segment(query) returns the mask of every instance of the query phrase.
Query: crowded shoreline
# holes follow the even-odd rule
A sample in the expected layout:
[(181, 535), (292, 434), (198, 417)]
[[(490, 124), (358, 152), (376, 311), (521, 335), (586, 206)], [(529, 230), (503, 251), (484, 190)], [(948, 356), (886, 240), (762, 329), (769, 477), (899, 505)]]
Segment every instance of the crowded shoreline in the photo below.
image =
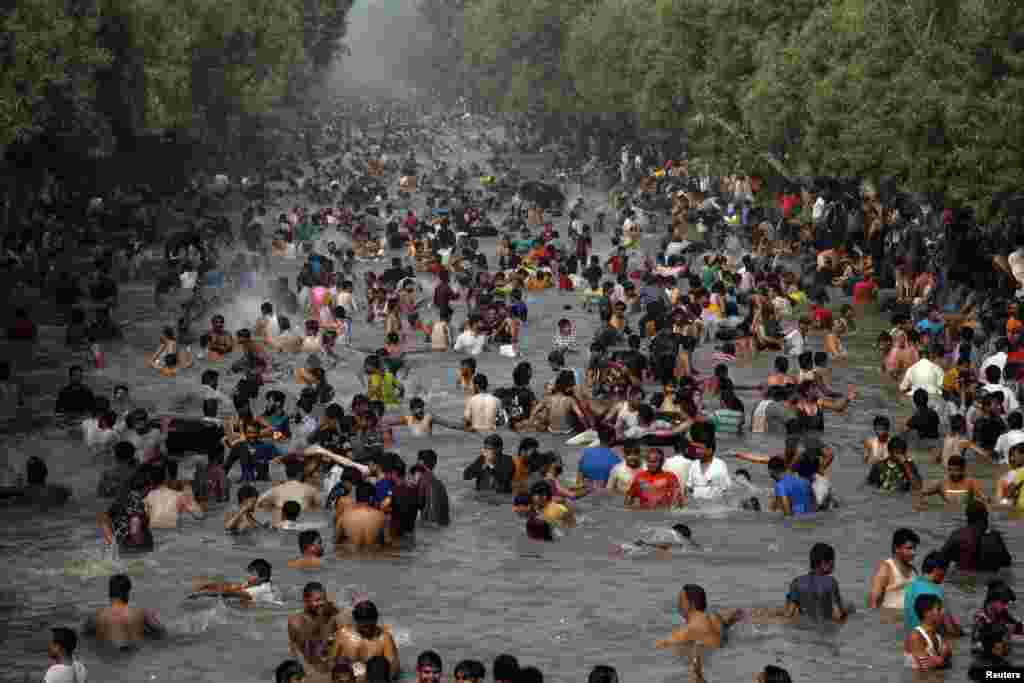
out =
[[(427, 680), (456, 663), (423, 632), (407, 647), (391, 636), (387, 593), (338, 600), (334, 571), (374, 572), (376, 564), (416, 557), (435, 535), (461, 534), (483, 515), (504, 515), (520, 556), (529, 557), (586, 533), (602, 537), (607, 563), (681, 563), (726, 543), (728, 524), (768, 520), (803, 571), (771, 609), (733, 589), (704, 616), (714, 574), (658, 587), (686, 616), (687, 625), (657, 646), (685, 652), (666, 666), (709, 681), (728, 676), (728, 663), (709, 651), (745, 647), (758, 630), (811, 620), (867, 629), (873, 607), (902, 611), (890, 648), (912, 670), (1003, 666), (1006, 641), (1021, 630), (1008, 611), (1013, 601), (1012, 543), (979, 543), (991, 518), (1006, 521), (1019, 506), (1017, 473), (1024, 461), (1014, 368), (1021, 316), (1006, 305), (994, 320), (975, 292), (941, 283), (921, 251), (881, 262), (842, 239), (817, 245), (812, 227), (823, 219), (824, 191), (809, 186), (781, 197), (778, 216), (753, 210), (756, 179), (691, 179), (686, 161), (654, 159), (623, 150), (618, 194), (585, 193), (581, 204), (547, 184), (525, 195), (520, 179), (481, 158), (457, 172), (436, 155), (383, 137), (350, 144), (357, 152), (316, 163), (301, 187), (311, 196), (248, 200), (232, 245), (213, 261), (214, 229), (190, 231), (162, 254), (172, 270), (154, 282), (148, 324), (126, 327), (114, 278), (98, 267), (88, 292), (61, 298), (63, 343), (81, 352), (56, 403), (101, 489), (85, 497), (78, 482), (59, 478), (60, 462), (14, 458), (8, 500), (43, 517), (80, 504), (98, 522), (112, 603), (74, 636), (120, 645), (169, 634), (155, 615), (131, 612), (122, 568), (129, 557), (160, 558), (164, 540), (221, 527), (233, 535), (208, 542), (227, 545), (248, 534), (290, 538), (287, 549), (248, 548), (242, 564), (195, 567), (179, 599), (228, 605), (242, 616), (209, 627), (224, 632), (245, 620), (243, 604), (280, 606), (262, 679), (292, 682), (301, 670), (325, 680), (377, 680), (402, 674)], [(821, 520), (811, 528), (866, 525), (870, 519), (842, 520), (850, 501), (883, 494), (896, 499), (912, 535), (893, 528), (865, 566), (850, 566), (843, 544), (796, 533), (802, 520)], [(979, 575), (977, 591), (954, 613), (932, 598), (908, 606), (899, 589), (918, 582), (914, 595), (938, 595), (950, 564)], [(462, 667), (463, 679), (506, 681), (543, 681), (542, 669), (491, 660)], [(632, 648), (655, 649), (653, 640), (571, 669), (609, 683), (628, 665)], [(907, 521), (935, 495), (955, 532), (947, 541)], [(3, 385), (17, 421), (39, 410), (16, 365)], [(633, 514), (640, 507), (653, 528), (626, 538), (592, 520)], [(49, 647), (54, 677), (75, 670), (74, 644), (62, 630)], [(831, 438), (861, 401), (868, 383), (890, 387), (858, 413), (857, 438)], [(784, 653), (754, 671), (774, 683), (795, 665), (806, 675), (815, 665)], [(29, 311), (9, 328), (23, 350), (43, 341)], [(1012, 300), (1019, 251), (992, 265), (1006, 268), (999, 289)], [(882, 303), (889, 330), (865, 341), (864, 328)], [(889, 218), (868, 191), (866, 229)], [(286, 566), (305, 578), (284, 589), (276, 578)], [(91, 320), (74, 312), (87, 297), (97, 304)], [(866, 591), (846, 589), (849, 573), (862, 573)], [(107, 580), (99, 570), (86, 585), (98, 596)], [(893, 269), (894, 287), (882, 289), (877, 270)], [(882, 494), (844, 486), (856, 478)], [(462, 183), (472, 187), (464, 197), (444, 189)], [(616, 205), (633, 192), (634, 212)], [(151, 391), (137, 391), (133, 379), (142, 376)], [(955, 658), (937, 643), (955, 642)], [(349, 172), (349, 199), (339, 196)], [(832, 472), (851, 472), (841, 486)], [(741, 634), (722, 644), (723, 630)]]

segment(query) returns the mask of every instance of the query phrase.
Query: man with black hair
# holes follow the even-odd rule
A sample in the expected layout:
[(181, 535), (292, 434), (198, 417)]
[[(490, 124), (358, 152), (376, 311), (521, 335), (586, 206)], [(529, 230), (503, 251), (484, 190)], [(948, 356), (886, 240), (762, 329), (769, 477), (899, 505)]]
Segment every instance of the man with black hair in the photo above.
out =
[(303, 612), (288, 618), (289, 653), (293, 656), (298, 657), (310, 668), (322, 672), (329, 672), (334, 660), (328, 657), (329, 641), (338, 627), (338, 617), (342, 612), (329, 598), (323, 585), (319, 582), (308, 582), (303, 589)]
[(800, 615), (820, 623), (831, 621), (842, 624), (846, 621), (849, 611), (846, 605), (842, 602), (838, 584), (832, 574), (835, 567), (835, 549), (826, 543), (815, 543), (810, 552), (810, 572), (793, 580), (787, 593), (784, 614), (787, 618), (794, 618)]
[(518, 661), (515, 656), (508, 654), (500, 654), (495, 659), (492, 667), (494, 683), (516, 683), (520, 670)]
[(84, 683), (87, 679), (87, 668), (74, 655), (77, 645), (77, 636), (73, 629), (61, 627), (52, 629), (52, 636), (48, 644), (48, 655), (50, 664), (44, 676), (43, 683)]
[(130, 443), (122, 441), (115, 445), (114, 449), (115, 463), (114, 467), (103, 472), (97, 488), (97, 496), (103, 498), (119, 498), (127, 492), (128, 486), (137, 469), (138, 465), (135, 455), (135, 447)]
[(196, 519), (205, 519), (205, 509), (193, 498), (190, 489), (186, 494), (171, 488), (167, 475), (167, 466), (164, 462), (151, 467), (151, 484), (155, 486), (146, 496), (144, 500), (149, 522), (151, 528), (173, 529), (178, 527), (178, 519), (179, 513), (188, 512)]
[(390, 674), (397, 675), (401, 670), (398, 650), (390, 629), (379, 626), (379, 613), (374, 603), (365, 599), (354, 606), (352, 612), (353, 626), (343, 625), (337, 631), (328, 659), (332, 661), (339, 656), (350, 657), (354, 662), (366, 664), (368, 680), (370, 660), (375, 657), (383, 657), (388, 661)]
[(132, 583), (130, 577), (124, 574), (116, 574), (109, 579), (109, 592), (110, 606), (99, 609), (86, 623), (84, 633), (93, 634), (98, 641), (111, 642), (121, 647), (139, 642), (148, 637), (162, 637), (167, 633), (155, 610), (129, 606)]
[(386, 514), (373, 505), (375, 489), (369, 482), (361, 481), (354, 485), (354, 502), (344, 508), (342, 513), (336, 519), (336, 545), (347, 544), (354, 549), (367, 549), (382, 546), (385, 542)]
[(17, 502), (40, 505), (63, 505), (71, 496), (71, 490), (63, 486), (47, 484), (48, 468), (43, 460), (38, 456), (31, 456), (26, 463), (26, 484), (21, 490)]
[(417, 659), (416, 668), (416, 683), (436, 683), (442, 679), (443, 673), (443, 665), (442, 660), (439, 654), (432, 650), (427, 650), (420, 653)]
[(434, 471), (438, 458), (436, 453), (433, 449), (420, 450), (417, 456), (418, 463), (412, 470), (418, 476), (416, 481), (420, 514), (421, 520), (442, 526), (450, 526), (450, 506), (448, 492), (442, 480), (434, 475)]
[(266, 528), (266, 524), (257, 520), (255, 516), (256, 505), (259, 501), (259, 492), (253, 485), (247, 484), (240, 487), (237, 493), (237, 499), (239, 507), (235, 512), (229, 511), (225, 513), (225, 531), (235, 533), (255, 528)]
[(69, 368), (69, 384), (62, 389), (58, 395), (55, 412), (59, 414), (84, 415), (92, 413), (95, 405), (95, 395), (83, 382), (83, 368), (78, 365), (74, 365)]
[(321, 507), (320, 493), (317, 488), (302, 481), (304, 470), (302, 462), (288, 461), (286, 465), (286, 473), (288, 480), (272, 487), (260, 496), (256, 509), (272, 510), (273, 526), (279, 526), (283, 520), (283, 507), (288, 501), (293, 501), (300, 505), (302, 510), (313, 510)]

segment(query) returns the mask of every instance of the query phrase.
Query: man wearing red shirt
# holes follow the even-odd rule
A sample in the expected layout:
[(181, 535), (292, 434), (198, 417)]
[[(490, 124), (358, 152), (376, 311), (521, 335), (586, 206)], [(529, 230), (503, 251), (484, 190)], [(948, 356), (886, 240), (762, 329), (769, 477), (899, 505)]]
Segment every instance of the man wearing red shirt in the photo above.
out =
[(647, 509), (670, 507), (678, 506), (682, 498), (680, 482), (674, 473), (663, 470), (664, 454), (658, 449), (651, 449), (647, 456), (647, 470), (637, 473), (625, 497), (625, 507), (637, 507)]

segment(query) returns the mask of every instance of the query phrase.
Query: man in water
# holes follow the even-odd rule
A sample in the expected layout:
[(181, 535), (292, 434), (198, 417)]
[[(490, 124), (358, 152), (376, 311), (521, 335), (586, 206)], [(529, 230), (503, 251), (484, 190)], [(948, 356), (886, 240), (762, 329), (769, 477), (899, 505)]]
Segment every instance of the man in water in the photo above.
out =
[(84, 632), (94, 634), (98, 641), (111, 642), (121, 647), (140, 642), (148, 637), (161, 637), (166, 635), (166, 629), (161, 623), (155, 610), (128, 606), (132, 587), (131, 579), (127, 575), (118, 574), (111, 577), (109, 581), (109, 592), (110, 606), (99, 609), (94, 616), (87, 621)]
[(500, 400), (488, 392), (488, 378), (480, 373), (473, 376), (473, 395), (466, 399), (464, 414), (464, 428), (470, 432), (494, 432), (496, 428), (496, 419), (501, 406)]
[(254, 513), (259, 500), (259, 492), (254, 486), (249, 484), (241, 486), (237, 493), (239, 508), (235, 511), (226, 511), (224, 525), (226, 531), (235, 533), (257, 528), (265, 528), (269, 525), (257, 520)]
[(741, 610), (733, 609), (727, 610), (725, 614), (707, 613), (707, 597), (703, 588), (695, 584), (683, 585), (678, 597), (678, 610), (687, 624), (683, 627), (675, 629), (669, 639), (656, 641), (655, 646), (660, 649), (684, 643), (696, 643), (708, 649), (716, 649), (722, 646), (725, 629), (738, 621), (742, 614)]
[(311, 582), (306, 584), (303, 590), (303, 612), (289, 618), (288, 623), (289, 653), (293, 656), (301, 658), (307, 667), (322, 672), (329, 672), (329, 663), (333, 664), (334, 658), (328, 658), (329, 642), (332, 635), (339, 627), (339, 616), (341, 612), (335, 604), (328, 599), (323, 585), (318, 582)]
[(282, 509), (285, 503), (293, 500), (300, 505), (302, 510), (311, 510), (321, 508), (320, 491), (315, 487), (301, 481), (304, 470), (302, 462), (290, 462), (286, 463), (286, 474), (289, 480), (276, 485), (261, 495), (257, 504), (257, 509), (271, 510), (273, 515), (273, 525), (278, 526), (282, 521)]
[(669, 508), (681, 506), (684, 499), (680, 483), (674, 474), (663, 470), (664, 456), (660, 449), (650, 449), (647, 458), (647, 470), (639, 472), (634, 478), (632, 483), (626, 494), (624, 503), (627, 508), (636, 507), (645, 509), (664, 508)]
[(920, 543), (920, 538), (912, 529), (902, 528), (894, 532), (892, 540), (892, 558), (882, 561), (873, 579), (867, 605), (873, 609), (882, 608), (903, 610), (905, 587), (913, 580), (916, 570), (913, 565), (916, 549)]
[(93, 411), (95, 400), (95, 395), (83, 382), (83, 370), (81, 366), (75, 365), (69, 368), (69, 384), (61, 390), (58, 396), (55, 410), (58, 415), (88, 415)]
[(44, 676), (43, 683), (85, 683), (87, 679), (87, 671), (85, 666), (74, 656), (74, 652), (77, 647), (77, 637), (73, 629), (63, 628), (54, 628), (48, 646), (48, 653), (50, 664)]
[(156, 487), (146, 495), (145, 500), (146, 510), (149, 518), (150, 528), (173, 529), (178, 528), (178, 519), (179, 513), (188, 512), (196, 519), (205, 519), (205, 510), (194, 498), (190, 490), (183, 493), (171, 488), (166, 480), (167, 470), (163, 463), (152, 467), (151, 472), (151, 483)]
[(137, 469), (138, 464), (135, 458), (135, 447), (129, 442), (120, 442), (114, 447), (115, 463), (114, 467), (103, 472), (97, 488), (97, 496), (103, 498), (120, 498), (128, 489), (129, 484)]
[(699, 500), (712, 500), (721, 498), (732, 484), (726, 463), (715, 455), (714, 434), (705, 423), (697, 423), (691, 430), (692, 441), (689, 447), (689, 453), (692, 457), (696, 456), (700, 460), (691, 466), (688, 479), (684, 486), (683, 499), (680, 505), (685, 506), (690, 496)]
[(434, 475), (434, 469), (437, 463), (437, 453), (431, 449), (420, 450), (417, 456), (418, 463), (413, 469), (413, 473), (417, 475), (416, 483), (421, 520), (442, 526), (448, 526), (450, 522), (450, 506), (447, 490), (442, 480)]
[(343, 513), (337, 518), (336, 535), (336, 545), (346, 544), (353, 549), (366, 549), (379, 547), (386, 542), (385, 531), (386, 518), (385, 513), (372, 505), (375, 494), (374, 486), (367, 482), (360, 482), (355, 485), (355, 502), (345, 508)]
[(48, 476), (48, 469), (44, 461), (39, 456), (31, 456), (26, 463), (26, 485), (20, 491), (16, 501), (20, 503), (46, 506), (53, 505), (64, 505), (71, 496), (71, 490), (67, 487), (45, 483)]
[(272, 570), (270, 563), (263, 559), (256, 559), (249, 563), (247, 570), (247, 576), (242, 582), (235, 584), (220, 582), (211, 582), (205, 579), (194, 579), (193, 584), (195, 593), (200, 594), (204, 593), (217, 595), (232, 594), (240, 595), (243, 605), (254, 603), (280, 603), (280, 595), (271, 580)]
[(835, 567), (835, 550), (831, 545), (817, 542), (810, 551), (810, 564), (811, 572), (793, 580), (786, 598), (784, 617), (795, 618), (799, 615), (805, 616), (819, 622), (832, 621), (838, 623), (845, 623), (849, 612), (841, 600), (838, 583), (832, 575)]
[(396, 677), (400, 670), (400, 663), (398, 651), (390, 630), (379, 627), (379, 613), (373, 602), (365, 600), (354, 606), (352, 614), (353, 626), (343, 625), (337, 629), (329, 657), (331, 661), (340, 656), (350, 657), (357, 665), (362, 663), (362, 667), (354, 667), (358, 676), (368, 660), (377, 656), (382, 656), (388, 661), (391, 674)]
[(318, 531), (310, 529), (299, 532), (298, 539), (298, 543), (301, 555), (299, 559), (288, 560), (288, 565), (290, 568), (310, 570), (317, 570), (322, 567), (323, 545), (322, 537)]
[(497, 493), (512, 493), (512, 482), (515, 471), (515, 465), (511, 456), (503, 453), (503, 442), (500, 436), (496, 434), (492, 434), (485, 439), (479, 457), (465, 469), (463, 474), (464, 480), (476, 480), (476, 491), (493, 491)]
[(643, 471), (643, 454), (641, 444), (634, 440), (626, 440), (623, 445), (624, 461), (613, 467), (610, 472), (606, 487), (608, 491), (624, 495), (630, 488), (636, 475)]
[(969, 478), (965, 476), (966, 468), (965, 460), (962, 455), (954, 454), (947, 460), (947, 475), (943, 480), (930, 482), (918, 490), (918, 507), (925, 505), (927, 497), (938, 494), (947, 503), (962, 503), (965, 499), (972, 498), (986, 503), (988, 499), (981, 483), (973, 477)]

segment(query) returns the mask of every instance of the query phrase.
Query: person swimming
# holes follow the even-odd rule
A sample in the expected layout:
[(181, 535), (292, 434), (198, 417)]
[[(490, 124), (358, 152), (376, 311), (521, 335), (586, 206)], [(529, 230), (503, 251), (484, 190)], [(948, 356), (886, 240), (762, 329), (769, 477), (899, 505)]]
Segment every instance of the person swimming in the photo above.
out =
[(693, 540), (691, 530), (687, 525), (680, 523), (668, 528), (654, 528), (632, 542), (613, 546), (613, 555), (623, 556), (640, 554), (654, 550), (664, 552), (676, 548), (689, 548), (698, 549), (702, 547)]

